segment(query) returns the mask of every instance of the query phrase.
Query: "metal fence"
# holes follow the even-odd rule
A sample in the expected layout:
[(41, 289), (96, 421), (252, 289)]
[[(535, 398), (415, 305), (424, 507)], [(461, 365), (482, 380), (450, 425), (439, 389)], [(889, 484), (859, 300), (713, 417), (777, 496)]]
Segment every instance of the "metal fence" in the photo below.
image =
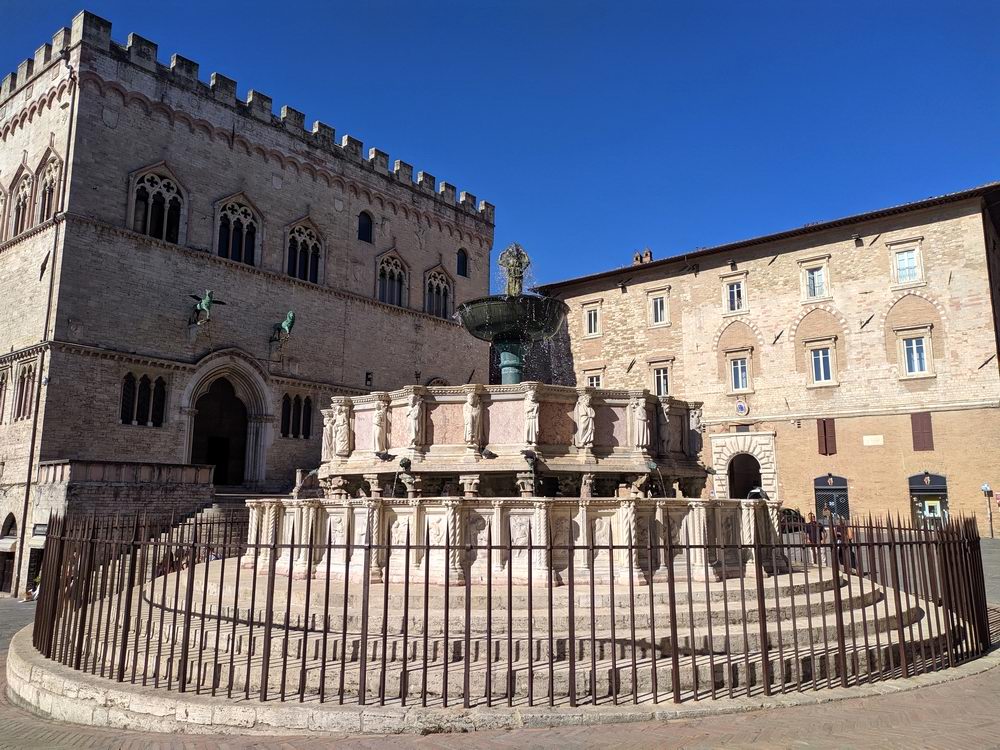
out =
[[(336, 544), (330, 527), (313, 543), (269, 543), (248, 543), (245, 513), (180, 524), (148, 517), (51, 519), (32, 638), (42, 655), (72, 668), (121, 682), (249, 700), (445, 706), (564, 705), (697, 700), (845, 686), (936, 671), (977, 657), (990, 647), (978, 531), (973, 519), (956, 519), (934, 528), (910, 526), (896, 520), (857, 522), (826, 529), (788, 529), (769, 543), (692, 545), (680, 543), (670, 521), (639, 536), (645, 543), (592, 542), (587, 546), (526, 544), (496, 543), (489, 528), (485, 547), (429, 544), (429, 533), (397, 544), (348, 531), (346, 543)], [(488, 555), (484, 577), (469, 574), (477, 554)], [(567, 563), (557, 572), (550, 563), (555, 553)]]

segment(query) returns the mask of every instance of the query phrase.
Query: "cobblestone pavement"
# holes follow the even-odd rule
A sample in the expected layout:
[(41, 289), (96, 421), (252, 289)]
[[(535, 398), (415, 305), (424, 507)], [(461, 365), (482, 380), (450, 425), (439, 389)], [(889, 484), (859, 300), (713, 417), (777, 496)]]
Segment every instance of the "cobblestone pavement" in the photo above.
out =
[(73, 726), (39, 719), (7, 702), (4, 675), (6, 644), (15, 631), (30, 621), (35, 607), (0, 598), (0, 638), (4, 649), (0, 656), (0, 748), (222, 748), (420, 748), (617, 748), (840, 748), (858, 747), (899, 748), (1000, 748), (1000, 667), (966, 678), (906, 692), (821, 704), (706, 717), (701, 719), (599, 726), (426, 736), (287, 738), (240, 738), (197, 735), (180, 736)]

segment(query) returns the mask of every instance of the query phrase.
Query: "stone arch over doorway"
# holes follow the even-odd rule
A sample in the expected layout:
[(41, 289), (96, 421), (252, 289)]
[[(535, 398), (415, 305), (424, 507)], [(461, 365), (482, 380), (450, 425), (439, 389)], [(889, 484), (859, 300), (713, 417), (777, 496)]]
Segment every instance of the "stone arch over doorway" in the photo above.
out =
[[(254, 360), (239, 350), (227, 349), (209, 355), (202, 359), (181, 397), (181, 410), (187, 421), (184, 460), (194, 462), (196, 443), (196, 427), (199, 400), (208, 395), (213, 397), (202, 402), (203, 406), (224, 402), (239, 411), (234, 399), (245, 409), (245, 438), (243, 452), (241, 484), (254, 485), (265, 481), (267, 452), (273, 437), (273, 423), (274, 417), (267, 377)], [(229, 424), (230, 440), (236, 435), (234, 426)], [(239, 467), (239, 461), (230, 463), (229, 471)], [(203, 447), (198, 440), (199, 457), (204, 456)], [(226, 381), (217, 385), (217, 381)]]
[[(709, 436), (711, 445), (714, 487), (717, 497), (732, 497), (730, 485), (730, 466), (735, 457), (745, 454), (753, 459), (759, 466), (760, 487), (774, 500), (779, 499), (775, 455), (774, 432), (736, 432), (713, 434)], [(741, 459), (737, 464), (746, 462)]]

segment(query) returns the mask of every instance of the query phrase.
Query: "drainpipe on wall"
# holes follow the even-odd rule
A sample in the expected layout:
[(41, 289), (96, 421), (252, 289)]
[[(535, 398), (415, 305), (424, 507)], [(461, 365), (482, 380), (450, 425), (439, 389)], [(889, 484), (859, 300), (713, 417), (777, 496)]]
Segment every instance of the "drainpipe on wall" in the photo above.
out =
[[(58, 209), (54, 215), (55, 224), (52, 249), (50, 253), (49, 268), (50, 276), (42, 341), (43, 345), (50, 340), (50, 329), (56, 270), (60, 223), (65, 222), (65, 214), (69, 177), (72, 161), (70, 150), (72, 148), (78, 89), (78, 78), (75, 70), (69, 62), (68, 52), (64, 52), (64, 57), (69, 73), (69, 78), (72, 92), (62, 175)], [(37, 358), (34, 400), (23, 506), (19, 535), (17, 561), (12, 589), (12, 597), (18, 596), (22, 570), (26, 555), (25, 543), (33, 475), (34, 471), (39, 412), (45, 365), (45, 355), (47, 350), (43, 348)]]

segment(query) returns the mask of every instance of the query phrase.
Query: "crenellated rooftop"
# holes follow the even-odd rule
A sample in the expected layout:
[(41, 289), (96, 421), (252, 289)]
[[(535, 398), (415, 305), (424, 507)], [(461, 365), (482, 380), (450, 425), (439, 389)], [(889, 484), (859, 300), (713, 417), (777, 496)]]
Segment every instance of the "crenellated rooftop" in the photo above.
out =
[(238, 99), (236, 80), (212, 71), (208, 82), (201, 80), (198, 63), (175, 53), (167, 65), (158, 60), (158, 44), (131, 32), (124, 45), (111, 39), (112, 23), (87, 11), (81, 11), (73, 20), (70, 28), (58, 29), (51, 41), (39, 47), (33, 58), (26, 59), (0, 82), (0, 120), (5, 116), (4, 107), (9, 99), (31, 83), (52, 63), (78, 45), (83, 44), (121, 58), (175, 85), (211, 99), (220, 104), (234, 109), (242, 115), (278, 129), (320, 151), (355, 163), (386, 179), (433, 198), (441, 203), (491, 224), (495, 222), (495, 206), (487, 201), (478, 201), (475, 195), (466, 191), (458, 192), (455, 186), (445, 181), (438, 182), (432, 174), (419, 170), (414, 181), (412, 165), (397, 159), (390, 165), (389, 154), (371, 146), (365, 156), (362, 141), (345, 133), (337, 144), (335, 127), (317, 120), (306, 130), (304, 113), (287, 105), (280, 107), (280, 115), (274, 115), (272, 97), (253, 89), (249, 90), (245, 100)]

